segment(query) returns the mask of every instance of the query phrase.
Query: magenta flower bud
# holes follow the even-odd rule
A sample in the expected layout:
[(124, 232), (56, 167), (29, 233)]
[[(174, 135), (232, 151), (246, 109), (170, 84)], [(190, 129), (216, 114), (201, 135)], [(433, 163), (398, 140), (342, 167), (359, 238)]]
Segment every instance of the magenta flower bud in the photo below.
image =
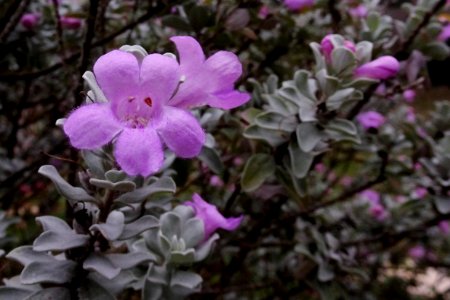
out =
[(33, 29), (38, 23), (40, 19), (40, 15), (33, 13), (27, 13), (21, 16), (20, 22), (22, 26), (29, 30)]
[[(327, 62), (331, 62), (331, 56), (333, 51), (335, 47), (332, 42), (331, 39), (332, 34), (329, 34), (324, 37), (321, 42), (321, 50), (326, 59)], [(344, 47), (345, 47), (351, 51), (356, 53), (356, 47), (354, 43), (348, 40), (344, 40)]]
[(414, 101), (416, 97), (416, 92), (412, 89), (408, 89), (403, 92), (403, 98), (404, 98), (406, 102), (410, 103)]
[(360, 193), (360, 196), (364, 198), (369, 201), (372, 205), (379, 204), (380, 202), (380, 194), (377, 192), (371, 189), (367, 189)]
[(353, 7), (349, 9), (349, 13), (352, 17), (357, 18), (364, 18), (367, 16), (368, 12), (367, 8), (365, 5), (361, 4), (359, 6)]
[(203, 221), (205, 232), (205, 239), (208, 239), (216, 230), (220, 228), (229, 231), (235, 230), (240, 224), (242, 222), (243, 216), (237, 217), (225, 218), (217, 209), (217, 207), (204, 201), (198, 194), (194, 194), (192, 200), (184, 203), (184, 205), (190, 206), (194, 209), (196, 213), (196, 217)]
[(387, 79), (394, 76), (399, 72), (400, 68), (400, 64), (397, 59), (391, 56), (382, 56), (377, 59), (363, 65), (357, 68), (354, 72), (354, 77), (363, 77), (382, 80), (383, 79)]
[(314, 0), (284, 0), (284, 5), (290, 10), (295, 11), (303, 9), (310, 7), (314, 5)]
[(420, 259), (424, 258), (426, 254), (426, 249), (422, 246), (418, 245), (409, 249), (408, 253), (411, 258), (416, 259)]
[(82, 20), (78, 18), (72, 17), (63, 16), (60, 20), (61, 21), (61, 25), (63, 28), (75, 30), (80, 28), (82, 24)]
[(444, 41), (443, 42), (447, 41), (450, 37), (450, 24), (448, 24), (443, 27), (438, 37), (436, 38), (440, 41)]
[(370, 207), (370, 213), (376, 220), (381, 221), (385, 220), (387, 216), (387, 214), (385, 208), (380, 204), (375, 204)]
[(450, 226), (449, 222), (444, 220), (444, 221), (439, 222), (438, 227), (440, 231), (444, 234), (448, 234), (450, 231)]
[(266, 19), (267, 17), (270, 13), (270, 11), (267, 5), (262, 5), (259, 10), (258, 13), (258, 17), (261, 19)]
[(418, 199), (422, 199), (425, 198), (428, 193), (427, 189), (423, 187), (417, 187), (414, 191), (414, 197)]
[(377, 129), (385, 123), (385, 117), (377, 112), (373, 111), (370, 111), (361, 113), (357, 116), (357, 120), (361, 125), (363, 128), (368, 129), (373, 128)]
[(224, 185), (224, 183), (221, 178), (216, 175), (212, 175), (209, 181), (209, 183), (210, 185), (216, 187), (223, 187)]

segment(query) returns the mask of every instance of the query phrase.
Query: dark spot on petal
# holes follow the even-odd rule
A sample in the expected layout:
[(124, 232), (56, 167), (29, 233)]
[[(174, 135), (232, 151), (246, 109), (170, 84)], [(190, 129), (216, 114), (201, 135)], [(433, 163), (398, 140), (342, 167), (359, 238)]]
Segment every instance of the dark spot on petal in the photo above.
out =
[(149, 97), (148, 97), (144, 99), (144, 102), (150, 107), (152, 107), (152, 99)]

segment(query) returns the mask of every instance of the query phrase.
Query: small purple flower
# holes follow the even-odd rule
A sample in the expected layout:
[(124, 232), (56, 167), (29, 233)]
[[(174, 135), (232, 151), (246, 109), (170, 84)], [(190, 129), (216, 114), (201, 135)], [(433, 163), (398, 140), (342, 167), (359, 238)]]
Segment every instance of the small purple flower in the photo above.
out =
[(361, 125), (363, 127), (366, 129), (374, 128), (376, 129), (383, 125), (385, 122), (385, 117), (377, 112), (373, 111), (369, 111), (361, 113), (357, 116), (357, 120)]
[(380, 194), (374, 190), (371, 189), (367, 189), (360, 193), (360, 196), (364, 198), (370, 202), (370, 203), (375, 205), (380, 203)]
[(438, 227), (440, 231), (444, 234), (448, 234), (450, 231), (450, 225), (448, 221), (442, 220), (444, 221), (439, 222)]
[(40, 15), (35, 13), (25, 13), (27, 14), (23, 14), (20, 20), (21, 25), (27, 29), (30, 30), (34, 28), (38, 23), (40, 19)]
[(183, 83), (180, 85), (176, 95), (170, 101), (172, 106), (183, 108), (187, 108), (205, 105), (218, 108), (227, 109), (235, 108), (242, 105), (250, 100), (250, 94), (237, 91), (233, 88), (235, 83), (242, 73), (242, 66), (237, 56), (231, 52), (225, 51), (219, 51), (207, 59), (206, 58), (200, 45), (194, 38), (187, 36), (177, 36), (170, 39), (175, 43), (180, 59), (180, 72), (184, 79)]
[(204, 224), (205, 228), (205, 239), (208, 239), (216, 230), (220, 228), (229, 231), (235, 230), (242, 222), (243, 216), (226, 218), (218, 211), (216, 206), (210, 204), (203, 200), (200, 195), (194, 193), (192, 200), (184, 203), (186, 205), (190, 206), (194, 209), (196, 213), (196, 217), (202, 220)]
[(380, 204), (372, 204), (370, 208), (370, 214), (378, 221), (382, 221), (386, 219), (387, 217), (387, 213), (384, 207)]
[(448, 24), (443, 27), (437, 39), (444, 42), (448, 40), (450, 37), (450, 24)]
[(209, 183), (210, 185), (216, 187), (223, 187), (224, 185), (224, 183), (220, 177), (216, 175), (212, 175), (209, 181)]
[(284, 5), (290, 10), (295, 11), (303, 9), (310, 7), (314, 5), (314, 0), (284, 0)]
[(422, 199), (426, 197), (428, 193), (427, 189), (424, 187), (417, 187), (414, 191), (413, 196), (414, 194), (414, 197), (418, 199)]
[[(328, 34), (322, 39), (321, 44), (321, 50), (326, 59), (327, 62), (331, 62), (331, 56), (333, 51), (335, 47), (332, 42), (331, 38), (332, 34)], [(356, 52), (356, 47), (354, 43), (348, 40), (344, 40), (344, 47), (353, 52)]]
[(416, 96), (416, 94), (415, 90), (411, 89), (408, 89), (403, 92), (403, 98), (404, 98), (406, 102), (411, 103), (415, 100)]
[(415, 110), (413, 107), (408, 107), (406, 111), (406, 120), (411, 123), (414, 123), (416, 121), (416, 117)]
[(363, 18), (367, 17), (368, 13), (367, 7), (365, 5), (361, 4), (358, 5), (349, 9), (349, 13), (352, 17), (357, 18)]
[[(205, 141), (205, 134), (198, 121), (185, 107), (205, 104), (224, 108), (235, 107), (250, 99), (248, 94), (233, 91), (233, 83), (240, 74), (241, 65), (234, 55), (224, 51), (219, 52), (206, 61), (204, 65), (199, 65), (199, 52), (195, 52), (190, 48), (180, 48), (181, 61), (180, 66), (174, 58), (158, 54), (146, 55), (141, 62), (132, 54), (121, 50), (114, 50), (100, 57), (94, 65), (94, 73), (98, 84), (109, 102), (91, 104), (80, 107), (70, 114), (64, 125), (64, 131), (69, 138), (73, 147), (80, 149), (96, 149), (112, 141), (114, 145), (114, 155), (118, 164), (127, 174), (147, 176), (158, 171), (162, 166), (164, 157), (163, 143), (178, 156), (184, 158), (192, 158), (199, 154)], [(194, 41), (198, 45), (196, 41), (189, 37), (174, 37), (173, 40)]]
[(408, 254), (411, 258), (418, 260), (424, 258), (426, 255), (426, 249), (422, 246), (420, 244), (409, 249)]
[(267, 18), (267, 17), (270, 13), (269, 7), (267, 5), (263, 4), (260, 8), (258, 12), (258, 18), (263, 19), (263, 20)]
[(63, 28), (75, 30), (80, 28), (82, 24), (82, 20), (78, 18), (72, 17), (64, 16), (60, 18), (61, 25)]
[(363, 77), (375, 79), (387, 79), (394, 76), (398, 73), (400, 69), (400, 65), (397, 59), (391, 56), (382, 56), (377, 59), (363, 65), (357, 68), (354, 72), (354, 77)]

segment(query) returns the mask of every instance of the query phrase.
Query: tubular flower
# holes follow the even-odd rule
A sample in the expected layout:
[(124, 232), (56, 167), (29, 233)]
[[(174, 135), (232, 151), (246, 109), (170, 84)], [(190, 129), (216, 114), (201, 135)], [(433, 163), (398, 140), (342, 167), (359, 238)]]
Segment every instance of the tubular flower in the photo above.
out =
[(400, 66), (398, 60), (391, 56), (382, 56), (377, 59), (363, 65), (359, 67), (353, 72), (356, 77), (365, 77), (375, 79), (387, 79), (394, 76), (399, 72)]
[[(114, 146), (114, 155), (118, 164), (127, 174), (147, 176), (158, 171), (163, 165), (163, 143), (178, 156), (184, 158), (190, 158), (198, 155), (205, 141), (205, 134), (196, 118), (186, 109), (188, 100), (197, 101), (197, 105), (208, 103), (204, 98), (208, 96), (218, 104), (222, 101), (234, 102), (233, 95), (217, 99), (206, 93), (192, 92), (182, 98), (178, 94), (173, 98), (184, 77), (187, 85), (197, 85), (196, 81), (188, 77), (194, 73), (186, 72), (186, 63), (191, 62), (191, 56), (196, 54), (189, 51), (181, 51), (181, 66), (171, 57), (158, 54), (146, 55), (141, 62), (131, 53), (119, 50), (114, 50), (100, 57), (94, 65), (94, 72), (97, 83), (109, 102), (89, 104), (79, 108), (70, 114), (64, 125), (64, 131), (69, 138), (73, 147), (80, 149), (97, 149), (113, 140)], [(225, 91), (232, 94), (233, 87), (231, 81), (227, 81)], [(249, 96), (245, 93), (233, 94), (239, 96), (248, 100)], [(215, 72), (219, 73), (223, 70), (216, 67)], [(239, 101), (233, 107), (240, 105), (244, 101)], [(215, 88), (219, 91), (219, 82)], [(225, 108), (230, 105), (220, 105)], [(235, 64), (241, 64), (236, 60)]]
[[(321, 50), (325, 57), (327, 61), (327, 62), (331, 62), (331, 56), (333, 51), (335, 47), (333, 44), (332, 39), (332, 34), (328, 34), (322, 39), (321, 44)], [(353, 52), (356, 52), (356, 47), (354, 43), (348, 40), (344, 40), (344, 47)]]
[(377, 112), (373, 111), (368, 111), (366, 112), (361, 113), (357, 116), (357, 120), (361, 125), (361, 126), (365, 128), (365, 129), (374, 128), (376, 129), (382, 126), (385, 122), (385, 117)]
[(200, 195), (194, 193), (192, 200), (184, 203), (185, 205), (190, 206), (194, 209), (196, 213), (196, 217), (202, 220), (204, 224), (205, 232), (205, 239), (208, 239), (218, 228), (224, 229), (230, 231), (235, 230), (240, 224), (244, 216), (236, 217), (226, 218), (218, 211), (216, 206), (208, 203), (202, 199)]

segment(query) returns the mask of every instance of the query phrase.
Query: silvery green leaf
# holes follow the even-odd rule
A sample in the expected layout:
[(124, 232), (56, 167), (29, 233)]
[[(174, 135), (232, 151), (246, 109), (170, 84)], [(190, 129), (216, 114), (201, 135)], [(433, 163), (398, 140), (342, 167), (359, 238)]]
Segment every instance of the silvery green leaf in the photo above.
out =
[(176, 189), (176, 185), (172, 178), (168, 177), (162, 177), (155, 182), (149, 185), (124, 194), (115, 199), (116, 202), (131, 203), (138, 203), (142, 202), (152, 195), (158, 193), (166, 192), (170, 193), (174, 193)]
[(359, 42), (356, 46), (356, 57), (358, 61), (359, 64), (364, 64), (370, 62), (372, 59), (373, 44), (371, 42), (365, 41), (361, 41), (363, 42)]
[(125, 181), (127, 178), (127, 174), (124, 172), (125, 171), (112, 169), (112, 170), (107, 171), (104, 175), (106, 179), (114, 183), (122, 181)]
[(434, 202), (438, 211), (442, 214), (446, 214), (450, 213), (450, 198), (446, 197), (436, 196), (434, 198)]
[(92, 150), (81, 150), (81, 154), (85, 163), (86, 163), (89, 172), (99, 179), (105, 179), (104, 174), (105, 172), (103, 164), (103, 160), (100, 154)]
[(20, 277), (23, 284), (48, 283), (53, 283), (60, 284), (65, 283), (70, 281), (74, 273), (76, 265), (75, 261), (67, 260), (63, 260), (61, 261), (54, 259), (50, 262), (44, 262), (36, 261), (29, 264), (23, 269)]
[(206, 164), (209, 168), (211, 170), (216, 174), (222, 174), (224, 170), (224, 166), (217, 151), (213, 148), (203, 147), (198, 157), (202, 162)]
[(315, 104), (310, 104), (312, 105), (307, 105), (300, 107), (298, 112), (300, 120), (303, 122), (312, 122), (317, 121), (316, 114), (317, 108)]
[(100, 88), (96, 80), (94, 73), (90, 71), (86, 71), (83, 75), (82, 77), (87, 83), (94, 95), (94, 99), (93, 100), (98, 103), (104, 103), (108, 102), (108, 100), (105, 96), (103, 92)]
[(277, 76), (273, 74), (270, 74), (268, 78), (265, 85), (264, 84), (265, 90), (265, 92), (270, 94), (275, 93), (278, 87), (278, 82), (279, 80)]
[(175, 264), (192, 264), (195, 260), (195, 250), (191, 248), (183, 251), (171, 251), (170, 262), (170, 263)]
[(280, 131), (262, 128), (256, 125), (251, 125), (245, 129), (244, 134), (246, 138), (266, 141), (267, 143), (273, 147), (277, 147), (278, 146), (289, 139), (289, 134)]
[(109, 279), (116, 277), (119, 273), (121, 269), (115, 266), (110, 260), (110, 259), (102, 255), (97, 255), (99, 254), (92, 253), (86, 259), (83, 263), (83, 268), (86, 270), (95, 271), (102, 275), (103, 276)]
[(98, 187), (115, 191), (124, 192), (130, 192), (136, 189), (136, 185), (134, 182), (126, 180), (114, 183), (110, 181), (93, 178), (90, 178), (89, 182), (93, 185)]
[(61, 195), (68, 199), (71, 206), (73, 206), (78, 202), (96, 202), (95, 198), (91, 196), (83, 189), (78, 187), (74, 187), (65, 181), (60, 175), (54, 166), (50, 165), (43, 165), (38, 171), (38, 173), (45, 176), (51, 180), (55, 185), (55, 186)]
[(31, 263), (36, 261), (46, 263), (46, 262), (50, 263), (55, 260), (54, 259), (53, 257), (46, 253), (34, 251), (32, 246), (22, 246), (12, 250), (6, 257), (10, 259), (14, 260), (20, 263), (25, 266), (29, 265)]
[(88, 278), (96, 283), (101, 286), (111, 294), (116, 295), (123, 291), (125, 289), (130, 287), (133, 283), (137, 282), (138, 278), (132, 271), (128, 270), (122, 270), (117, 276), (112, 279), (108, 279), (98, 273), (94, 272), (89, 272)]
[(354, 94), (355, 90), (354, 88), (347, 88), (345, 89), (337, 90), (336, 92), (329, 96), (327, 100), (326, 101), (326, 105), (329, 110), (336, 110), (340, 109), (343, 103), (344, 103)]
[(318, 277), (319, 280), (323, 282), (329, 281), (334, 278), (335, 274), (333, 269), (330, 265), (326, 263), (321, 263), (323, 264), (319, 264)]
[(106, 220), (106, 223), (100, 224), (95, 224), (90, 227), (91, 231), (99, 230), (105, 238), (111, 241), (117, 240), (121, 235), (123, 231), (125, 226), (124, 222), (125, 218), (123, 213), (119, 211), (115, 211), (111, 211)]
[(216, 233), (214, 233), (208, 240), (204, 242), (196, 249), (195, 254), (195, 261), (200, 261), (206, 258), (210, 253), (215, 243), (219, 238), (219, 235)]
[(296, 178), (302, 178), (306, 176), (310, 168), (314, 158), (314, 155), (305, 152), (301, 150), (296, 140), (292, 140), (288, 147), (290, 157), (292, 172)]
[(79, 300), (116, 300), (116, 299), (108, 290), (103, 287), (98, 283), (92, 280), (87, 280), (87, 282), (80, 287), (78, 291), (78, 294)]
[(181, 237), (181, 233), (182, 225), (181, 220), (179, 216), (172, 212), (168, 212), (163, 214), (160, 218), (160, 229), (163, 235), (171, 240), (174, 236), (178, 238)]
[(450, 49), (449, 48), (445, 43), (436, 41), (435, 42), (427, 43), (423, 49), (422, 50), (425, 55), (427, 55), (432, 58), (438, 60), (443, 60), (449, 57), (450, 53)]
[(36, 292), (23, 299), (24, 300), (42, 300), (61, 299), (70, 299), (70, 292), (67, 288), (61, 287), (50, 287)]
[(63, 232), (72, 231), (72, 230), (68, 224), (63, 220), (59, 218), (52, 216), (39, 216), (41, 217), (36, 217), (36, 221), (40, 223), (42, 226), (44, 231), (49, 231), (49, 230), (57, 232)]
[(259, 127), (275, 130), (280, 130), (288, 132), (294, 131), (296, 126), (298, 122), (295, 116), (291, 115), (292, 116), (285, 116), (276, 112), (272, 112), (268, 111), (270, 112), (265, 112), (261, 114), (256, 117), (255, 122)]
[(316, 73), (316, 78), (320, 88), (325, 95), (330, 95), (334, 93), (339, 87), (340, 84), (338, 78), (334, 77), (328, 75), (326, 69), (321, 69), (320, 71)]
[(142, 46), (138, 45), (124, 45), (119, 48), (119, 50), (120, 50), (128, 52), (134, 55), (139, 62), (142, 62), (146, 55), (147, 57), (148, 53)]
[(67, 118), (60, 118), (56, 120), (55, 125), (59, 127), (62, 127), (64, 124)]
[(306, 97), (313, 102), (317, 101), (313, 91), (311, 89), (311, 84), (310, 73), (307, 71), (303, 70), (299, 70), (295, 72), (294, 77), (295, 86), (296, 86), (300, 93)]
[(38, 236), (33, 243), (33, 249), (36, 251), (51, 251), (53, 250), (62, 251), (83, 246), (86, 245), (90, 237), (86, 235), (77, 234), (73, 232), (63, 232), (47, 231)]
[(356, 66), (356, 58), (353, 52), (348, 49), (344, 47), (338, 47), (333, 50), (332, 55), (332, 66), (334, 73), (337, 77), (353, 75), (351, 74)]
[(16, 287), (1, 286), (0, 289), (0, 299), (15, 299), (19, 300), (20, 299), (24, 299), (28, 296), (34, 292), (32, 291)]
[(375, 32), (378, 28), (380, 24), (380, 14), (377, 12), (374, 11), (369, 13), (366, 19), (366, 23), (370, 31)]
[(271, 110), (275, 111), (284, 115), (288, 115), (296, 113), (298, 109), (298, 106), (290, 101), (289, 101), (285, 99), (280, 95), (274, 94), (263, 94), (262, 96), (264, 100), (266, 100), (271, 108)]
[(316, 69), (319, 70), (325, 68), (326, 64), (325, 63), (325, 61), (321, 51), (321, 45), (315, 42), (313, 42), (309, 44), (311, 49), (312, 49), (314, 56), (316, 65)]
[(0, 249), (0, 258), (4, 256), (5, 252), (4, 250)]
[(172, 275), (170, 282), (170, 287), (172, 292), (178, 295), (186, 296), (195, 292), (199, 291), (201, 287), (202, 279), (198, 274), (192, 272), (184, 271), (179, 271), (174, 272), (176, 273)]
[(146, 279), (151, 282), (154, 283), (165, 285), (168, 283), (169, 279), (169, 275), (165, 266), (159, 266), (152, 263), (150, 263), (149, 266), (146, 276)]
[(123, 269), (127, 269), (132, 268), (144, 262), (148, 262), (154, 260), (154, 255), (153, 257), (150, 253), (144, 252), (133, 252), (129, 253), (121, 254), (117, 253), (107, 254), (104, 255), (112, 264), (114, 266), (117, 268)]
[(375, 79), (366, 78), (360, 77), (362, 78), (357, 78), (347, 84), (344, 84), (343, 87), (352, 87), (358, 89), (366, 88), (374, 84), (378, 84), (379, 82), (379, 81)]
[(361, 143), (356, 127), (354, 123), (348, 120), (344, 119), (334, 119), (329, 122), (326, 126), (326, 132), (330, 138), (336, 141), (350, 141), (358, 144)]
[(186, 223), (189, 219), (193, 218), (196, 214), (193, 208), (189, 206), (185, 205), (178, 205), (171, 211), (174, 213), (180, 218), (182, 224)]
[(197, 218), (193, 218), (185, 222), (183, 226), (183, 230), (181, 234), (181, 238), (185, 241), (186, 248), (193, 248), (199, 244), (205, 237), (205, 228), (204, 230), (205, 225), (204, 225), (203, 221)]
[(146, 231), (145, 231), (143, 235), (144, 237), (146, 247), (153, 253), (158, 256), (162, 258), (165, 258), (169, 253), (167, 252), (171, 249), (164, 248), (160, 243), (159, 232), (159, 228), (152, 228)]
[(271, 155), (259, 153), (260, 154), (255, 154), (250, 157), (245, 166), (241, 179), (241, 184), (244, 191), (249, 192), (253, 191), (259, 187), (267, 179), (274, 174), (275, 168), (275, 164)]
[(154, 228), (159, 226), (159, 221), (156, 217), (149, 215), (144, 215), (144, 216), (138, 219), (131, 223), (125, 224), (123, 231), (118, 240), (125, 240), (133, 237), (151, 228)]
[(147, 280), (146, 279), (144, 286), (142, 290), (142, 299), (145, 300), (155, 300), (166, 299), (163, 295), (163, 288), (161, 284), (156, 284)]
[(323, 132), (318, 128), (316, 123), (312, 122), (306, 122), (298, 124), (296, 131), (297, 139), (300, 149), (305, 152), (311, 152), (316, 146), (324, 136)]

